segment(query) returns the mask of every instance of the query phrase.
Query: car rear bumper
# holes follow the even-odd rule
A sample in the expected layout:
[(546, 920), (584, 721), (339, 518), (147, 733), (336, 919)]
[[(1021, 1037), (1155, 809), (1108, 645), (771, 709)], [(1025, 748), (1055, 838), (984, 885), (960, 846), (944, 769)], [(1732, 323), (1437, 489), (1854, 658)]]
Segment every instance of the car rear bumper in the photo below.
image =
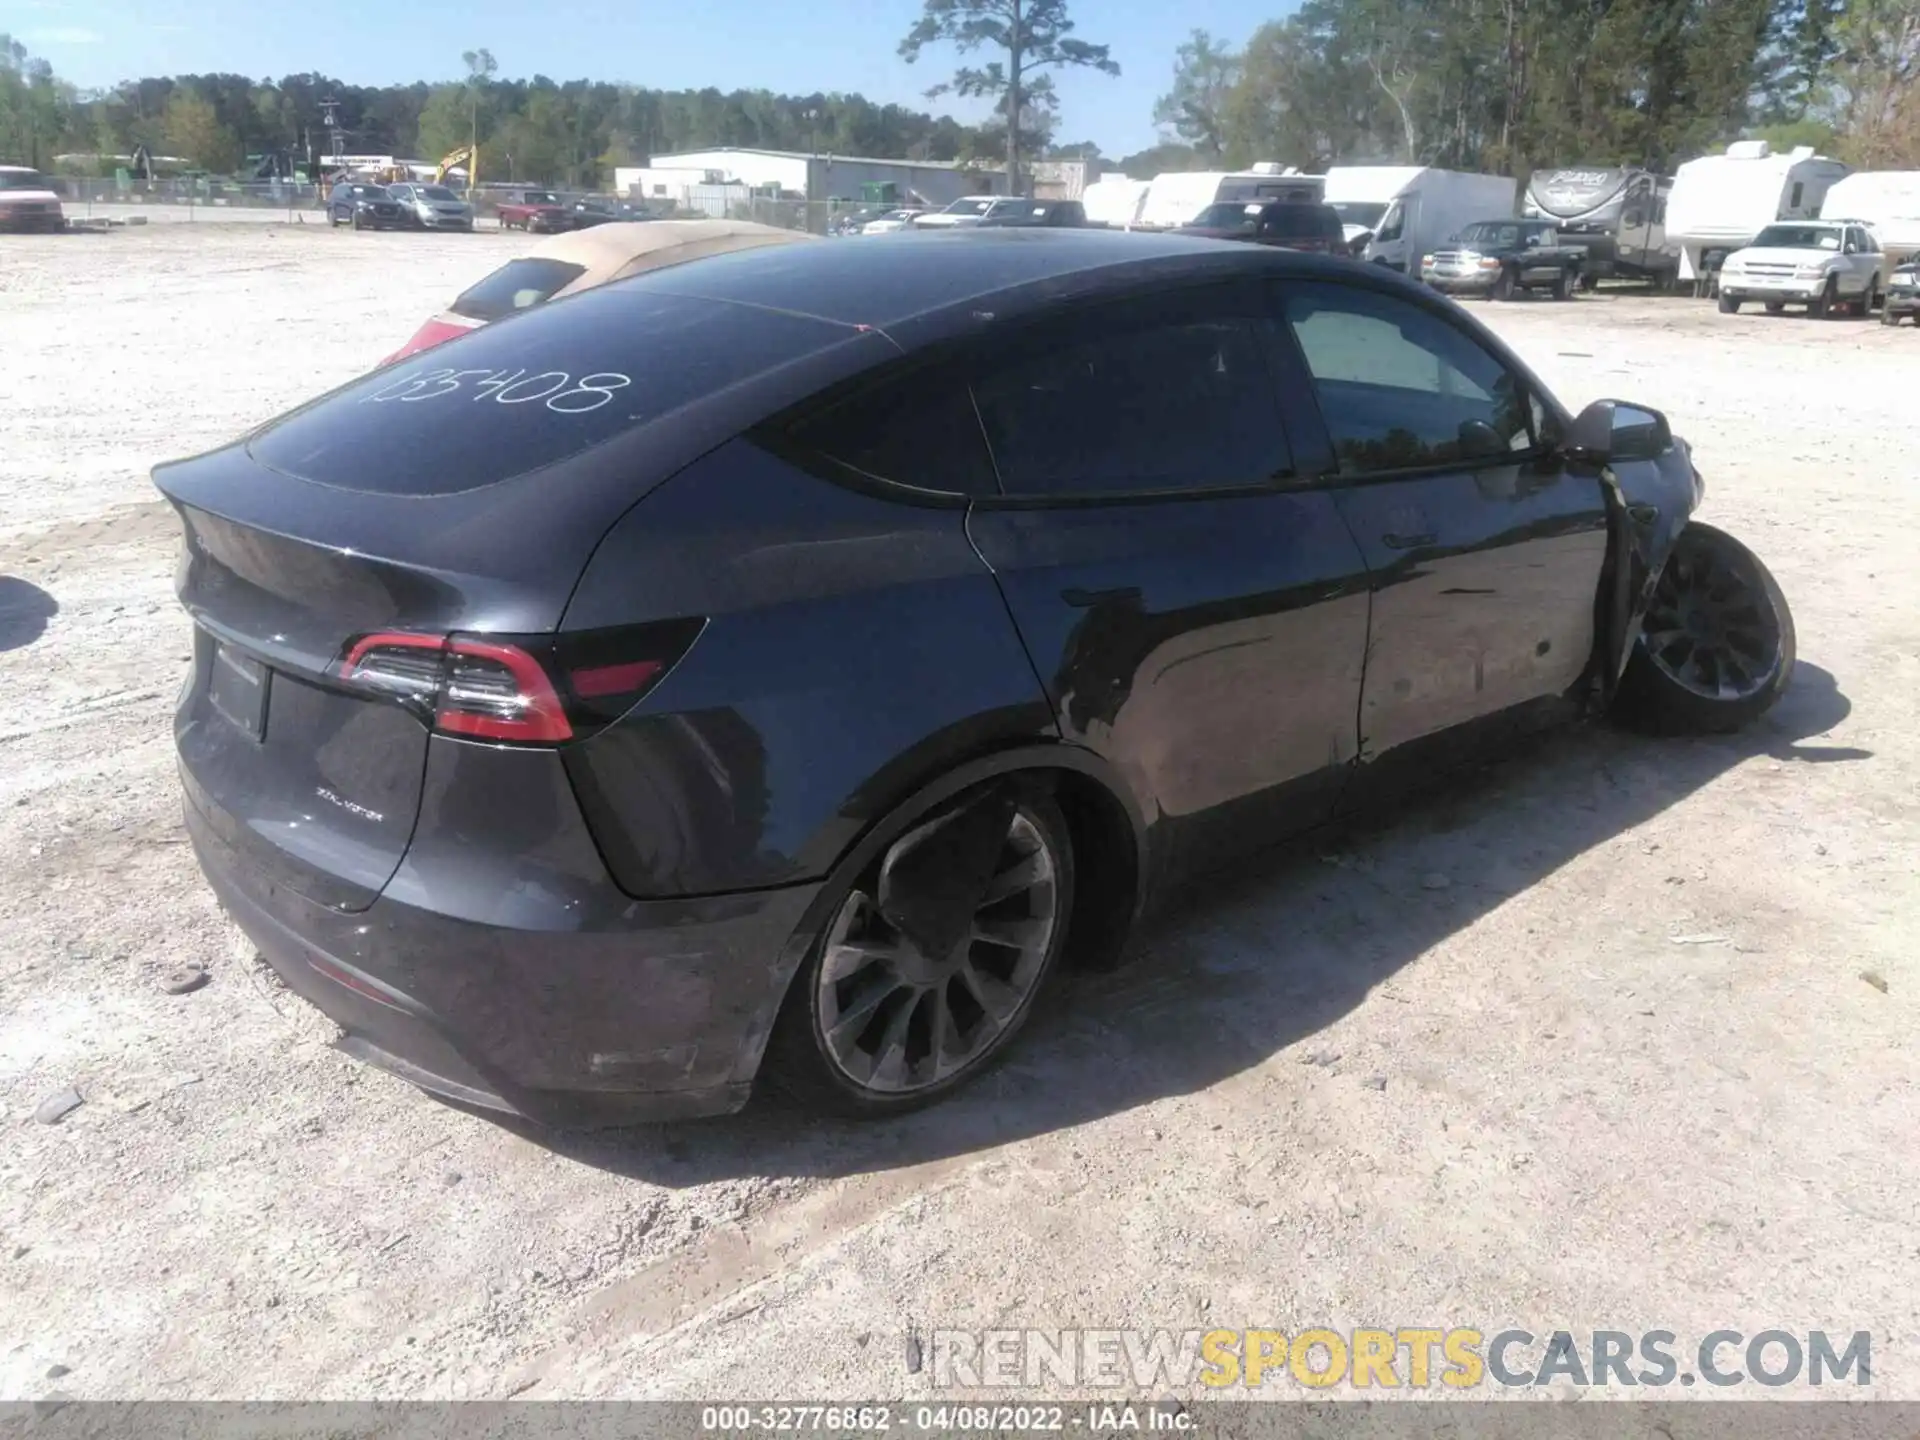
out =
[[(724, 1114), (743, 1106), (792, 967), (794, 938), (818, 884), (694, 900), (588, 905), (556, 894), (532, 871), (508, 903), (519, 924), (486, 923), (389, 898), (407, 872), (364, 912), (338, 912), (280, 887), (228, 841), (201, 807), (212, 803), (187, 776), (186, 825), (203, 870), (224, 908), (289, 987), (340, 1026), (342, 1050), (447, 1099), (559, 1127), (596, 1127)], [(595, 928), (557, 928), (584, 909)]]

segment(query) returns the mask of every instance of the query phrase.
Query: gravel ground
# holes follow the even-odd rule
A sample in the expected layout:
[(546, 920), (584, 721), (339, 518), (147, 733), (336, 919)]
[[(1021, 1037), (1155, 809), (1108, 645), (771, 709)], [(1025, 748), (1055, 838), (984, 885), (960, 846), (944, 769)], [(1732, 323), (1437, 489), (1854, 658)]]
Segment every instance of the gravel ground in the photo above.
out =
[[(1597, 727), (1554, 738), (1389, 825), (1258, 865), (1155, 929), (1133, 971), (1075, 984), (992, 1081), (933, 1114), (863, 1129), (763, 1116), (590, 1139), (534, 1137), (444, 1107), (329, 1050), (330, 1026), (270, 982), (204, 890), (181, 832), (167, 721), (188, 634), (170, 596), (174, 527), (145, 479), (152, 462), (208, 446), (368, 366), (456, 291), (514, 251), (501, 237), (369, 236), (251, 223), (6, 240), (0, 277), (0, 1055), (0, 1395), (128, 1398), (926, 1396), (933, 1378), (906, 1338), (940, 1326), (1399, 1326), (1873, 1331), (1875, 1394), (1920, 1399), (1920, 1095), (1916, 1095), (1920, 598), (1911, 408), (1920, 387), (1920, 335), (1856, 323), (1720, 316), (1706, 303), (1615, 295), (1484, 308), (1573, 404), (1612, 394), (1666, 407), (1709, 475), (1707, 513), (1766, 557), (1795, 606), (1803, 661), (1796, 687), (1763, 727), (1735, 739), (1653, 743)], [(34, 1111), (69, 1086), (84, 1103), (51, 1126)], [(164, 982), (192, 962), (210, 982), (176, 997)]]

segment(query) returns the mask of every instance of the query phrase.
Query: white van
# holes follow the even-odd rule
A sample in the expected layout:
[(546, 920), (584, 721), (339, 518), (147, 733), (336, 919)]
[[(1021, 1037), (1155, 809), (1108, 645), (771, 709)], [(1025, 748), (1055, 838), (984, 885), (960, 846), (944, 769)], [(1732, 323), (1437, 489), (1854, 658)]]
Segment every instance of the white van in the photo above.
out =
[(1887, 274), (1920, 252), (1920, 171), (1865, 171), (1849, 174), (1832, 185), (1824, 197), (1819, 214), (1823, 219), (1861, 222), (1869, 228), (1886, 257)]
[(1127, 229), (1137, 223), (1151, 183), (1117, 175), (1102, 178), (1085, 187), (1081, 198), (1089, 224)]
[[(1476, 221), (1510, 219), (1516, 215), (1517, 181), (1507, 177), (1420, 167), (1332, 167), (1326, 176), (1326, 195), (1329, 204), (1347, 204), (1357, 233), (1371, 232), (1362, 257), (1402, 273), (1419, 275), (1421, 258)], [(1373, 205), (1385, 203), (1372, 227), (1361, 218), (1372, 214)], [(1352, 197), (1336, 203), (1334, 195)]]
[(1730, 144), (1723, 154), (1704, 156), (1679, 166), (1667, 204), (1666, 239), (1680, 248), (1679, 279), (1700, 289), (1729, 254), (1748, 245), (1763, 228), (1779, 220), (1817, 219), (1830, 188), (1849, 173), (1845, 163), (1817, 155), (1811, 147), (1799, 147), (1786, 154), (1775, 154), (1765, 139)]
[(1325, 180), (1268, 161), (1241, 172), (1166, 172), (1151, 180), (1136, 223), (1142, 228), (1169, 229), (1191, 223), (1200, 212), (1215, 203), (1253, 203), (1274, 200), (1319, 201)]

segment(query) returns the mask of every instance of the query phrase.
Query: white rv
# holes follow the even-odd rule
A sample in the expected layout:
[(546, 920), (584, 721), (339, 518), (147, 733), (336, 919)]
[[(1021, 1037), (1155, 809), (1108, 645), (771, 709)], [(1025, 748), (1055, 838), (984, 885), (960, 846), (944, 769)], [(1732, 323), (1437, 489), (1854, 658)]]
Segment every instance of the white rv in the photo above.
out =
[(1340, 211), (1349, 239), (1366, 234), (1364, 259), (1404, 273), (1419, 275), (1421, 259), (1474, 222), (1515, 217), (1517, 184), (1512, 178), (1421, 167), (1332, 167), (1326, 176), (1325, 199)]
[(1589, 288), (1601, 277), (1615, 275), (1647, 280), (1663, 288), (1671, 283), (1678, 271), (1679, 251), (1667, 238), (1666, 211), (1673, 180), (1641, 168), (1587, 165), (1535, 172), (1522, 205), (1522, 217), (1550, 220), (1564, 243), (1585, 247), (1588, 261), (1581, 268), (1582, 283)]
[(1920, 171), (1855, 172), (1834, 183), (1824, 198), (1820, 212), (1822, 219), (1858, 221), (1868, 226), (1886, 257), (1887, 274), (1910, 258), (1920, 254)]
[(1151, 183), (1116, 175), (1101, 178), (1085, 188), (1081, 197), (1089, 224), (1128, 228), (1137, 223)]
[(1166, 172), (1151, 180), (1136, 223), (1142, 228), (1169, 229), (1191, 223), (1200, 212), (1215, 203), (1250, 203), (1277, 200), (1318, 201), (1321, 197), (1324, 177), (1303, 174), (1297, 170), (1266, 161), (1242, 172)]
[(1667, 204), (1666, 239), (1680, 248), (1678, 278), (1700, 290), (1730, 253), (1747, 245), (1765, 226), (1781, 220), (1818, 218), (1829, 189), (1849, 173), (1845, 163), (1816, 155), (1811, 146), (1776, 155), (1766, 140), (1729, 144), (1724, 154), (1706, 156), (1682, 164), (1677, 170)]

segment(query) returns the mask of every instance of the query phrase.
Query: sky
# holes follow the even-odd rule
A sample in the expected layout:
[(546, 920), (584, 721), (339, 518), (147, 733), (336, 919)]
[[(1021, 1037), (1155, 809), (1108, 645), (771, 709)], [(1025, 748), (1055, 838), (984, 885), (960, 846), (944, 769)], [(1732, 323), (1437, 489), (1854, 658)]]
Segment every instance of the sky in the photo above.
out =
[[(666, 89), (767, 89), (784, 93), (851, 92), (973, 121), (983, 117), (983, 105), (924, 98), (958, 63), (950, 49), (930, 49), (912, 66), (897, 57), (897, 45), (918, 14), (919, 0), (702, 0), (695, 3), (589, 0), (555, 6), (515, 0), (332, 0), (324, 5), (267, 0), (0, 0), (0, 24), (65, 79), (91, 89), (146, 75), (224, 72), (263, 78), (314, 71), (364, 86), (451, 79), (462, 73), (460, 52), (481, 46), (493, 51), (503, 77), (583, 78)], [(1148, 0), (1073, 0), (1076, 38), (1108, 44), (1123, 73), (1117, 78), (1070, 70), (1059, 77), (1061, 142), (1092, 140), (1116, 158), (1159, 140), (1150, 118), (1155, 98), (1166, 90), (1176, 46), (1198, 27), (1238, 45), (1261, 23), (1293, 8), (1287, 0), (1191, 0), (1175, 6)]]

